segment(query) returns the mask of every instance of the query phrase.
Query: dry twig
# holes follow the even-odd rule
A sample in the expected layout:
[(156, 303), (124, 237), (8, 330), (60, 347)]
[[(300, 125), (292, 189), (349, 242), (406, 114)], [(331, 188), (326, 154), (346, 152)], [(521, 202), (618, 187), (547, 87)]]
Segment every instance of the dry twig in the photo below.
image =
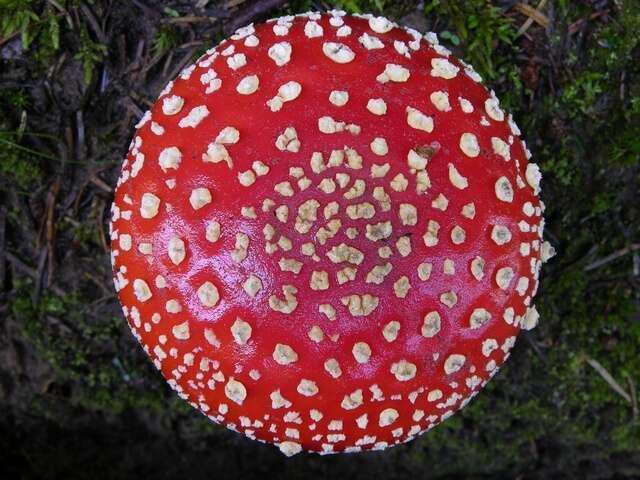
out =
[(4, 283), (6, 275), (5, 259), (6, 237), (6, 211), (4, 206), (0, 206), (0, 293), (4, 292)]
[(596, 360), (590, 357), (586, 357), (587, 363), (598, 372), (603, 379), (607, 382), (612, 389), (628, 402), (631, 403), (632, 401), (631, 397), (620, 385), (606, 369)]
[(534, 21), (546, 29), (549, 25), (549, 18), (545, 15), (541, 13), (542, 8), (547, 4), (547, 0), (541, 0), (537, 7), (534, 8), (527, 4), (521, 3), (516, 4), (514, 8), (521, 13), (527, 16), (528, 18), (522, 26), (518, 29), (516, 36), (522, 35), (529, 29)]
[(610, 254), (585, 266), (582, 270), (586, 272), (594, 270), (603, 266), (627, 254), (635, 251), (640, 249), (640, 243), (635, 243), (628, 246)]
[[(13, 267), (15, 270), (19, 271), (35, 280), (37, 276), (37, 271), (25, 263), (20, 259), (10, 252), (8, 250), (5, 255), (8, 261)], [(59, 287), (55, 285), (51, 285), (49, 288), (53, 293), (61, 297), (65, 297), (66, 292)]]
[(629, 385), (629, 389), (631, 398), (632, 408), (632, 412), (634, 420), (637, 420), (639, 415), (639, 411), (637, 397), (636, 388), (635, 383), (630, 375), (627, 376), (627, 381)]

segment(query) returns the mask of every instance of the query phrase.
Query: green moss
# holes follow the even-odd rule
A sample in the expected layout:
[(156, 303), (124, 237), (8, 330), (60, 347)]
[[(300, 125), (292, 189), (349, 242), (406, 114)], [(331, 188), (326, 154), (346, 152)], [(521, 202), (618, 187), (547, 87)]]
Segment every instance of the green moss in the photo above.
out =
[[(0, 4), (0, 37), (9, 37), (19, 33), (22, 48), (26, 50), (33, 49), (35, 57), (45, 65), (60, 47), (61, 37), (61, 17), (52, 3), (41, 0), (3, 0)], [(63, 8), (67, 2), (63, 0), (55, 3)]]
[(156, 34), (153, 47), (154, 53), (155, 55), (163, 54), (179, 44), (181, 37), (179, 30), (173, 26), (168, 24), (161, 25)]
[[(503, 15), (503, 11), (487, 0), (475, 0), (463, 2), (453, 2), (437, 0), (432, 0), (425, 3), (425, 13), (437, 16), (446, 21), (444, 40), (453, 39), (452, 30), (459, 42), (451, 41), (455, 45), (460, 44), (465, 57), (486, 80), (494, 80), (502, 75), (512, 75), (510, 64), (512, 63), (511, 59), (515, 52), (514, 42), (516, 30), (511, 19)], [(518, 80), (518, 75), (513, 75), (512, 80)]]
[(83, 75), (85, 84), (89, 85), (93, 79), (93, 75), (96, 65), (102, 62), (108, 50), (106, 45), (93, 41), (88, 32), (87, 26), (83, 23), (80, 28), (80, 37), (79, 48), (74, 58), (81, 61), (83, 66)]
[[(43, 176), (43, 171), (40, 165), (41, 153), (22, 145), (27, 117), (26, 110), (29, 106), (29, 97), (23, 89), (7, 89), (0, 92), (0, 173), (15, 181), (21, 190), (27, 189)], [(8, 117), (11, 111), (20, 112), (20, 119)], [(17, 122), (17, 128), (13, 127)]]
[(61, 298), (45, 292), (37, 305), (33, 304), (30, 296), (32, 285), (30, 281), (20, 281), (16, 287), (17, 295), (10, 304), (11, 312), (21, 323), (25, 335), (60, 376), (61, 381), (73, 384), (72, 402), (84, 408), (104, 410), (117, 413), (129, 408), (142, 407), (165, 411), (173, 404), (165, 400), (166, 390), (140, 388), (147, 381), (158, 382), (158, 376), (149, 361), (145, 361), (142, 355), (136, 355), (132, 358), (122, 354), (118, 346), (124, 339), (126, 343), (133, 343), (128, 328), (118, 316), (96, 320), (85, 314), (87, 307), (76, 292)]
[(21, 151), (17, 148), (15, 143), (0, 134), (0, 174), (13, 178), (20, 188), (25, 190), (30, 186), (38, 181), (42, 177), (43, 172), (37, 159)]

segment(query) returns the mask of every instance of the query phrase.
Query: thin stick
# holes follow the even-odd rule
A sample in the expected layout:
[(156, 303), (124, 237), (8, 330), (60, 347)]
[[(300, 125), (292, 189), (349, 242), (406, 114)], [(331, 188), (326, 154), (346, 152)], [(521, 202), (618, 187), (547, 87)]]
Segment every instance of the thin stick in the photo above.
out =
[(98, 39), (101, 44), (106, 44), (108, 43), (104, 33), (102, 29), (91, 10), (85, 3), (81, 3), (80, 8), (83, 14), (84, 15), (94, 31)]
[[(6, 254), (6, 258), (16, 270), (20, 271), (35, 280), (38, 274), (36, 270), (29, 266), (13, 254), (7, 250)], [(65, 297), (67, 293), (59, 287), (55, 285), (53, 285), (48, 288), (56, 295), (61, 297)]]
[(0, 143), (6, 144), (12, 146), (12, 147), (30, 154), (37, 156), (54, 161), (60, 161), (60, 158), (55, 157), (27, 147), (25, 147), (19, 144), (0, 138)]
[(638, 419), (639, 413), (637, 396), (635, 383), (630, 375), (627, 376), (627, 381), (629, 385), (629, 389), (631, 397), (632, 407), (632, 412), (634, 420)]
[(174, 79), (191, 60), (197, 49), (196, 47), (192, 47), (182, 56), (171, 71), (166, 77), (166, 81), (162, 82), (164, 86), (169, 80)]
[[(546, 25), (543, 25), (546, 29), (549, 23), (549, 18), (540, 13), (540, 11), (546, 4), (546, 0), (541, 0), (537, 7), (534, 9), (527, 5), (521, 4), (517, 4), (515, 8), (522, 13), (529, 17), (525, 22), (519, 29), (516, 34), (517, 37), (525, 33), (536, 20), (539, 24), (540, 17), (536, 19), (536, 15), (541, 15), (546, 21)], [(531, 10), (526, 11), (527, 6)], [(532, 15), (531, 11), (536, 12)], [(525, 7), (525, 11), (521, 8)]]
[(53, 6), (61, 13), (65, 16), (67, 23), (70, 29), (73, 29), (73, 23), (71, 18), (68, 12), (58, 1), (54, 0), (47, 0), (48, 2), (49, 3)]
[(101, 206), (100, 211), (98, 217), (98, 223), (100, 238), (101, 243), (106, 254), (109, 255), (109, 247), (107, 241), (105, 232), (104, 215), (106, 207), (106, 202), (101, 200)]
[(586, 266), (583, 269), (585, 272), (593, 270), (603, 266), (629, 253), (640, 249), (640, 244), (638, 243), (629, 245), (624, 248), (612, 253), (601, 259), (597, 260)]
[(586, 360), (589, 365), (596, 370), (605, 381), (610, 385), (613, 390), (630, 403), (632, 402), (631, 396), (626, 392), (607, 370), (596, 360), (587, 356)]
[(32, 304), (35, 305), (39, 304), (43, 287), (45, 283), (45, 278), (47, 271), (46, 267), (47, 263), (47, 259), (49, 251), (47, 247), (43, 246), (40, 251), (40, 254), (38, 260), (37, 272), (36, 273), (34, 287), (31, 293)]
[(175, 24), (192, 23), (213, 23), (217, 21), (217, 17), (203, 16), (182, 16), (184, 17), (179, 17), (163, 19), (162, 18), (161, 23)]
[(6, 212), (4, 206), (0, 206), (0, 293), (4, 292), (6, 272), (5, 259), (6, 235), (5, 237), (6, 229)]
[(104, 191), (109, 194), (113, 194), (113, 190), (112, 187), (94, 173), (90, 176), (89, 181), (91, 182)]

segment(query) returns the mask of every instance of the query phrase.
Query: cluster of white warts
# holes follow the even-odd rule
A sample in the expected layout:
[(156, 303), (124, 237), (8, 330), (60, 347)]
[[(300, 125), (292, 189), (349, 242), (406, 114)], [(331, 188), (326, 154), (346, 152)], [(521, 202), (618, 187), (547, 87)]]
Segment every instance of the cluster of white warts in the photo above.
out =
[[(370, 177), (379, 184), (372, 190), (376, 204), (357, 200), (367, 190), (367, 182), (340, 171), (313, 184), (302, 167), (291, 167), (290, 178), (274, 185), (275, 197), (293, 197), (296, 189), (316, 188), (327, 196), (341, 189), (343, 198), (355, 201), (344, 210), (351, 220), (363, 220), (366, 240), (373, 242), (390, 237), (393, 231), (392, 222), (365, 223), (379, 211), (395, 214), (403, 226), (416, 226), (419, 214), (414, 204), (402, 203), (393, 211), (389, 194), (382, 183), (391, 167), (384, 159), (388, 152), (387, 139), (379, 137), (372, 139), (369, 149), (382, 160), (370, 166)], [(403, 57), (410, 58), (410, 51), (419, 49), (423, 37), (441, 57), (431, 60), (431, 76), (446, 79), (455, 78), (461, 69), (448, 61), (449, 52), (438, 44), (434, 34), (422, 35), (408, 28), (413, 42), (394, 42), (394, 49)], [(295, 212), (267, 197), (259, 208), (264, 213), (272, 211), (283, 225), (292, 218), (296, 232), (305, 235), (318, 220), (321, 202), (315, 199), (302, 203)], [(427, 171), (428, 157), (413, 149), (407, 152), (407, 176), (400, 172), (387, 181), (391, 192), (405, 192), (411, 183), (419, 195), (432, 187)], [(248, 64), (247, 55), (237, 52), (234, 44), (223, 48), (209, 50), (196, 65), (208, 70), (199, 77), (208, 94), (220, 89), (222, 81), (210, 66), (220, 54), (232, 70), (240, 70)], [(316, 175), (343, 166), (355, 173), (363, 169), (363, 158), (354, 148), (333, 149), (325, 162), (322, 152), (314, 152), (308, 166)], [(302, 243), (299, 250), (313, 262), (320, 262), (315, 245), (325, 245), (341, 228), (338, 203), (334, 201), (326, 204), (321, 212), (326, 222), (309, 242)], [(203, 104), (183, 113), (184, 99), (171, 93), (172, 82), (161, 92), (163, 115), (181, 115), (177, 125), (182, 128), (195, 128), (211, 113)], [(263, 228), (265, 253), (272, 255), (281, 249), (280, 270), (299, 275), (304, 264), (284, 255), (293, 248), (293, 242), (268, 222)], [(356, 246), (340, 243), (325, 252), (331, 262), (348, 264), (335, 277), (339, 285), (353, 281), (365, 256)], [(202, 162), (225, 163), (233, 169), (233, 160), (227, 148), (240, 140), (240, 132), (232, 126), (224, 127), (202, 155)], [(248, 394), (244, 383), (217, 370), (206, 384), (210, 389), (223, 382), (226, 397), (241, 406)], [(519, 245), (522, 257), (531, 255), (531, 273), (536, 285), (523, 302), (528, 306), (535, 292), (541, 262), (531, 252), (541, 250), (543, 260), (553, 253), (548, 244), (536, 240)], [(341, 298), (344, 306), (352, 316), (369, 316), (378, 306), (379, 298), (365, 292)], [(303, 86), (296, 81), (285, 82), (265, 105), (274, 113), (300, 96)], [(137, 135), (129, 148), (135, 162), (125, 161), (118, 186), (137, 175), (145, 164), (141, 138)], [(271, 310), (291, 315), (298, 305), (295, 285), (283, 285), (281, 297), (272, 294), (268, 299)], [(377, 249), (382, 262), (366, 273), (366, 284), (381, 284), (393, 269), (391, 246)], [(351, 48), (337, 41), (322, 43), (322, 53), (337, 64), (351, 63), (357, 55)], [(451, 414), (456, 403), (459, 409), (470, 400), (457, 393), (452, 381), (453, 394), (436, 405), (445, 413), (427, 417), (427, 430)], [(362, 127), (325, 116), (318, 118), (318, 132), (328, 135), (344, 131), (360, 135)], [(409, 127), (431, 133), (435, 127), (433, 119), (413, 106), (406, 106), (406, 121)], [(179, 169), (183, 154), (176, 146), (164, 148), (157, 159), (162, 171), (169, 174)], [(521, 317), (509, 306), (502, 316), (507, 323), (527, 329), (535, 327), (538, 317), (534, 306)], [(301, 144), (294, 126), (287, 126), (274, 142), (280, 152), (298, 152)], [(249, 169), (237, 173), (238, 183), (247, 188), (269, 172), (269, 166), (256, 160)], [(408, 81), (411, 71), (402, 65), (391, 63), (375, 78), (379, 83)], [(138, 210), (143, 219), (152, 219), (160, 213), (161, 199), (152, 192), (143, 193)], [(510, 115), (507, 119), (513, 135), (506, 141), (497, 137), (490, 138), (494, 153), (511, 162), (510, 146), (519, 132)], [(197, 289), (198, 300), (205, 307), (215, 308), (221, 299), (217, 286), (206, 280)], [(282, 67), (292, 60), (292, 44), (284, 41), (273, 44), (267, 53), (276, 65)], [(481, 126), (506, 120), (493, 93), (485, 102)], [(401, 382), (415, 378), (418, 366), (403, 359), (392, 365), (389, 373)], [(516, 188), (530, 186), (537, 195), (541, 176), (536, 164), (528, 164), (523, 179), (516, 175)], [(501, 202), (513, 203), (516, 189), (504, 175), (495, 181), (495, 196)], [(297, 362), (299, 354), (288, 344), (276, 344), (272, 358), (282, 366)], [(254, 333), (249, 323), (239, 317), (230, 329), (235, 342), (244, 346)], [(177, 236), (171, 238), (166, 248), (172, 264), (179, 265), (186, 257), (185, 241)], [(473, 158), (481, 154), (477, 137), (472, 133), (462, 133), (458, 144), (463, 155)], [(231, 257), (236, 264), (245, 261), (251, 241), (246, 234), (237, 232)], [(430, 339), (440, 332), (441, 314), (434, 310), (426, 314), (420, 333)], [(162, 319), (158, 312), (143, 326), (137, 307), (123, 308), (133, 324), (135, 335), (140, 327), (147, 332)], [(213, 202), (212, 192), (205, 187), (192, 189), (188, 200), (195, 211)], [(416, 409), (411, 416), (415, 424), (407, 433), (398, 428), (392, 432), (397, 441), (410, 439), (425, 430), (419, 424), (425, 413)], [(300, 450), (298, 430), (289, 427), (279, 445), (285, 454), (293, 454)], [(490, 337), (481, 344), (485, 358), (500, 348), (507, 357), (516, 337), (508, 337), (502, 345)], [(510, 266), (499, 267), (493, 281), (502, 291), (513, 287), (515, 274)], [(177, 381), (191, 366), (198, 351), (186, 354), (169, 383), (187, 399)], [(328, 272), (314, 269), (309, 276), (309, 288), (320, 291), (331, 288)], [(259, 76), (251, 74), (240, 79), (235, 90), (242, 95), (251, 95), (259, 90)], [(440, 224), (430, 219), (422, 239), (426, 247), (435, 247), (441, 239)], [(112, 230), (112, 237), (120, 246), (111, 253), (114, 266), (120, 250), (129, 251), (134, 245), (130, 234)], [(351, 28), (343, 22), (344, 12), (332, 11), (329, 22), (339, 38), (351, 35)], [(242, 41), (248, 49), (260, 44), (252, 25), (238, 30), (231, 40)], [(341, 420), (332, 420), (328, 429), (339, 433), (330, 433), (322, 451), (331, 453), (334, 443), (344, 440)], [(309, 39), (324, 36), (317, 13), (300, 15), (308, 19), (304, 32)], [(136, 278), (131, 285), (138, 301), (146, 303), (154, 294), (146, 280)], [(382, 17), (364, 16), (373, 32), (383, 35), (397, 26)], [(429, 98), (436, 109), (446, 113), (454, 108), (446, 91), (434, 91)], [(447, 376), (464, 368), (466, 357), (453, 352), (442, 363)], [(449, 180), (456, 189), (465, 190), (470, 182), (453, 163), (448, 164)], [(368, 363), (373, 351), (365, 342), (356, 342), (351, 350), (356, 363)], [(491, 312), (477, 307), (469, 317), (469, 328), (479, 328), (491, 320)], [(351, 411), (366, 402), (360, 388), (343, 398), (341, 408)], [(382, 409), (377, 420), (379, 427), (391, 427), (401, 415), (395, 408)], [(495, 225), (490, 236), (497, 245), (509, 244), (512, 234), (505, 225)], [(247, 296), (254, 297), (263, 289), (260, 277), (251, 274), (242, 285)], [(386, 115), (388, 106), (383, 98), (370, 98), (365, 108), (373, 115)], [(377, 36), (365, 33), (357, 39), (367, 51), (386, 47)], [(302, 378), (297, 388), (299, 395), (314, 396), (319, 391), (315, 381)], [(347, 448), (355, 451), (366, 445), (381, 449), (388, 445), (366, 435)], [(212, 220), (203, 232), (208, 242), (215, 243), (220, 238), (222, 225)], [(274, 34), (286, 37), (294, 16), (273, 20)], [(219, 404), (218, 415), (211, 415), (203, 397), (193, 405), (220, 423), (229, 407)], [(340, 108), (349, 102), (349, 91), (333, 90), (327, 101)], [(394, 342), (402, 325), (393, 320), (384, 326), (382, 333), (387, 342)], [(218, 363), (202, 357), (197, 386), (204, 388), (204, 372), (220, 368)], [(412, 285), (405, 275), (393, 283), (395, 296), (403, 299)], [(474, 257), (468, 267), (478, 282), (484, 278), (484, 258)], [(151, 120), (151, 132), (161, 137), (165, 129), (147, 112), (136, 127), (141, 128)], [(443, 399), (442, 391), (421, 389), (409, 395), (412, 402), (423, 392), (431, 403)], [(245, 433), (251, 437), (256, 428), (265, 428), (264, 421), (239, 418)], [(324, 363), (325, 372), (335, 379), (343, 374), (337, 360), (329, 357)], [(132, 210), (112, 205), (112, 222), (131, 220)], [(541, 239), (544, 221), (531, 225), (525, 217), (518, 225), (521, 232), (537, 232)], [(190, 339), (188, 320), (171, 328), (176, 340)], [(409, 237), (401, 237), (395, 244), (399, 256), (407, 257), (412, 251)], [(270, 398), (274, 409), (291, 407), (293, 403), (274, 390)], [(163, 335), (153, 351), (157, 368), (167, 355), (163, 346), (168, 341)], [(119, 290), (128, 286), (125, 265), (116, 269), (115, 286)], [(441, 293), (439, 302), (452, 309), (458, 300), (454, 290)], [(456, 225), (448, 234), (454, 244), (465, 243), (465, 230)], [(541, 217), (541, 208), (526, 202), (521, 209), (526, 218)], [(433, 265), (425, 262), (416, 267), (419, 281), (428, 281)], [(336, 320), (336, 308), (329, 304), (319, 304), (318, 311), (330, 321)], [(523, 275), (514, 284), (520, 297), (530, 290), (529, 277)], [(322, 342), (325, 336), (320, 325), (315, 325), (307, 332), (311, 341)], [(432, 201), (432, 207), (444, 212), (450, 202), (442, 193)], [(473, 113), (474, 107), (466, 98), (456, 99), (462, 113)], [(221, 345), (212, 329), (205, 329), (206, 342), (217, 348)], [(183, 309), (177, 300), (169, 300), (165, 306), (168, 313), (177, 314)], [(486, 382), (474, 374), (465, 380), (471, 390)], [(473, 220), (476, 206), (469, 202), (459, 213)], [(381, 389), (376, 384), (370, 387), (372, 401), (384, 399)], [(246, 206), (240, 211), (245, 218), (257, 218), (256, 207)], [(312, 431), (324, 415), (317, 410), (311, 410)], [(444, 274), (454, 274), (456, 266), (449, 258), (444, 263)], [(151, 256), (153, 248), (150, 243), (139, 243), (139, 252)], [(298, 412), (288, 412), (284, 420), (302, 424)], [(463, 64), (465, 74), (475, 81), (481, 80), (471, 67)], [(491, 377), (498, 369), (493, 358), (484, 367)], [(154, 282), (157, 289), (167, 288), (167, 281), (158, 274)], [(353, 226), (345, 231), (348, 238), (354, 240), (361, 232)], [(195, 70), (195, 65), (184, 70), (180, 77), (187, 81)], [(365, 413), (355, 421), (364, 430), (369, 420)], [(176, 178), (166, 178), (168, 188), (176, 188)], [(123, 201), (134, 209), (135, 202), (125, 194)], [(256, 369), (248, 374), (255, 381), (261, 376)], [(171, 348), (167, 354), (177, 358), (177, 349)]]

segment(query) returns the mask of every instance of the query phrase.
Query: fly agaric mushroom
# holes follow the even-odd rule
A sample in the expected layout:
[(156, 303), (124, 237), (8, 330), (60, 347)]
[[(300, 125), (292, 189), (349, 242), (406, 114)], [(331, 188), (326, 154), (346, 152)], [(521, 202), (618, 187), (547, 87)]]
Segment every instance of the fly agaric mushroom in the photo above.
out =
[(532, 303), (542, 262), (554, 253), (543, 239), (543, 204), (539, 201), (540, 175), (511, 116), (504, 113), (494, 93), (486, 91), (472, 67), (453, 57), (434, 35), (401, 28), (384, 18), (333, 11), (282, 17), (257, 26), (249, 25), (207, 52), (164, 88), (155, 106), (141, 118), (119, 177), (111, 222), (112, 258), (115, 285), (132, 331), (173, 389), (210, 419), (257, 440), (275, 443), (287, 456), (306, 450), (326, 453), (383, 448), (413, 439), (465, 406), (507, 358), (520, 330), (534, 328), (539, 317)]

